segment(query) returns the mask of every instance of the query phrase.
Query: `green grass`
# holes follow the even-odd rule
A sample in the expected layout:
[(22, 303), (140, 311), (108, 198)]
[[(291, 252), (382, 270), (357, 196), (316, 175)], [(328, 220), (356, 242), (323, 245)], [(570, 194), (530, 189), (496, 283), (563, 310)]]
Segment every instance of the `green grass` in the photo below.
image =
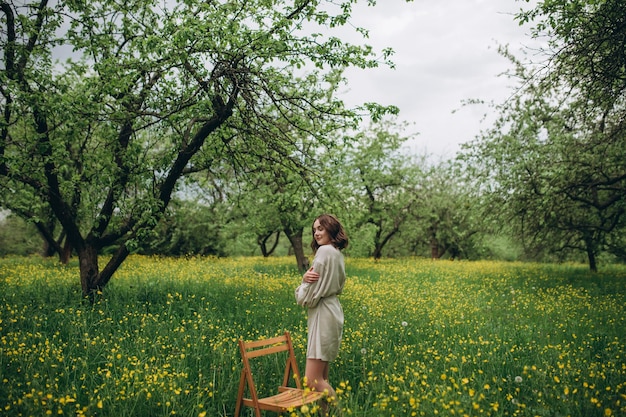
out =
[[(485, 262), (435, 262), (419, 259), (381, 260), (347, 259), (348, 282), (341, 298), (347, 320), (340, 356), (331, 366), (331, 382), (337, 389), (344, 416), (626, 416), (626, 266), (613, 266), (593, 275), (582, 265), (551, 265)], [(95, 416), (233, 416), (241, 366), (236, 340), (275, 336), (286, 330), (291, 332), (302, 372), (306, 341), (306, 314), (294, 301), (293, 290), (300, 280), (292, 258), (182, 259), (130, 257), (93, 306), (81, 299), (76, 262), (66, 267), (36, 258), (0, 258), (0, 416), (80, 415)], [(268, 362), (261, 389), (270, 390), (269, 376), (281, 366)]]

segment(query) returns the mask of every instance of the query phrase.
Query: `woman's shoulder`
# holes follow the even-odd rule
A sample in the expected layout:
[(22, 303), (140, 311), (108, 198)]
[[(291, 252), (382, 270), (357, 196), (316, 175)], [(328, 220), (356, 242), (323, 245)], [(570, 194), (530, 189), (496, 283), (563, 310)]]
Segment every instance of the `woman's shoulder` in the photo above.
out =
[(317, 251), (316, 255), (323, 256), (336, 256), (337, 254), (341, 254), (340, 250), (335, 247), (331, 244), (327, 244), (327, 245), (320, 246), (317, 250)]

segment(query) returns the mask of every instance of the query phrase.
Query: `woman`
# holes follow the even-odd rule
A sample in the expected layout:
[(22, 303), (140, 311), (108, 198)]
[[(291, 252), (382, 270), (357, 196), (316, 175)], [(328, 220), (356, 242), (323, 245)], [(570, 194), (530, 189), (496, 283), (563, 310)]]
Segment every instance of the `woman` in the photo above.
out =
[(343, 311), (337, 295), (341, 294), (346, 279), (344, 259), (341, 250), (348, 246), (348, 239), (343, 227), (336, 217), (328, 214), (324, 214), (315, 219), (312, 230), (313, 236), (311, 247), (315, 254), (312, 266), (303, 276), (302, 283), (295, 291), (297, 303), (302, 306), (308, 308), (308, 333), (307, 354), (305, 375), (308, 387), (320, 392), (326, 392), (329, 398), (336, 398), (335, 392), (328, 381), (329, 363), (337, 357), (342, 336), (343, 323), (344, 319)]

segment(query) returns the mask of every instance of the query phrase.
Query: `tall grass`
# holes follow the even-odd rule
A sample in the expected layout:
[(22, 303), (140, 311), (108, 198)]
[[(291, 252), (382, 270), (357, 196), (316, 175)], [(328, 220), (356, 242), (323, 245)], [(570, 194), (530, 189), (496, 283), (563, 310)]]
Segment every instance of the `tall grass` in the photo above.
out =
[[(331, 368), (331, 381), (337, 388), (343, 416), (626, 416), (626, 267), (611, 267), (597, 274), (590, 274), (583, 265), (550, 265), (485, 262), (436, 262), (418, 259), (387, 260), (347, 259), (348, 281), (341, 299), (347, 319), (340, 356)], [(293, 290), (300, 280), (291, 258), (197, 258), (183, 259), (130, 257), (94, 305), (81, 300), (76, 264), (64, 267), (52, 261), (16, 257), (0, 259), (0, 415), (14, 416), (73, 415), (102, 416), (233, 416), (241, 365), (236, 340), (273, 336), (290, 330), (302, 372), (306, 342), (306, 313), (294, 303)], [(270, 383), (263, 378), (261, 390), (268, 390)], [(293, 416), (303, 415), (302, 410), (294, 410)]]

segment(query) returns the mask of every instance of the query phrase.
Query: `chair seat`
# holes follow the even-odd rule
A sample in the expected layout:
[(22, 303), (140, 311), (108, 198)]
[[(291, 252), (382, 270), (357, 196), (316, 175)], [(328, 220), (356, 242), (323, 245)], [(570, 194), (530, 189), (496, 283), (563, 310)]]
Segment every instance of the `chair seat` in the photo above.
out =
[[(324, 393), (320, 392), (299, 389), (286, 387), (280, 387), (280, 389), (284, 391), (272, 396), (258, 399), (258, 403), (261, 409), (279, 412), (285, 411), (291, 408), (297, 407), (317, 401), (324, 397)], [(244, 404), (248, 406), (253, 406), (253, 403), (251, 399), (244, 399)]]

